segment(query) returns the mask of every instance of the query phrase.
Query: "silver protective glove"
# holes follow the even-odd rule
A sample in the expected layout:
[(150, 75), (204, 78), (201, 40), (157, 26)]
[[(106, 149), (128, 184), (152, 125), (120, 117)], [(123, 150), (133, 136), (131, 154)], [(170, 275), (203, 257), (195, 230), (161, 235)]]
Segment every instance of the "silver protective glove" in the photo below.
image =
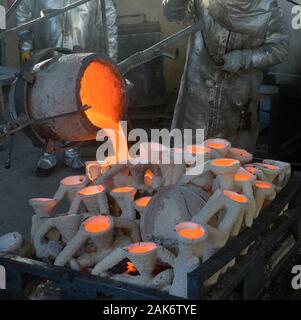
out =
[(224, 55), (223, 60), (224, 60), (224, 64), (222, 68), (225, 71), (231, 74), (235, 74), (239, 72), (240, 71), (245, 71), (249, 69), (251, 65), (252, 61), (252, 50), (235, 50)]

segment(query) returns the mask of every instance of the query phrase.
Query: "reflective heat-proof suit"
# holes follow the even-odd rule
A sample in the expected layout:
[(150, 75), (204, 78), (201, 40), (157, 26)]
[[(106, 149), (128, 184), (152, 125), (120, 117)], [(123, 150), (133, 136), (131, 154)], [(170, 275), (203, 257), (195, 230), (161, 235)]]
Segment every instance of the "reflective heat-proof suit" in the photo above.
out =
[[(76, 46), (80, 47), (85, 52), (98, 52), (103, 53), (103, 35), (102, 24), (101, 1), (97, 0), (91, 0), (91, 1), (54, 18), (47, 20), (30, 30), (24, 31), (19, 34), (20, 42), (20, 48), (21, 52), (31, 51), (45, 48), (56, 47), (62, 47), (72, 49)], [(19, 25), (39, 16), (42, 9), (56, 9), (64, 7), (78, 1), (76, 0), (23, 0), (17, 9), (16, 16), (17, 24)], [(112, 0), (105, 0), (106, 8), (107, 32), (109, 47), (109, 55), (113, 60), (117, 60), (117, 53), (118, 49), (117, 40), (117, 14), (115, 6)]]
[[(186, 64), (174, 116), (173, 127), (183, 129), (205, 129), (205, 137), (221, 137), (229, 139), (234, 145), (248, 149), (252, 151), (255, 146), (258, 134), (258, 121), (257, 117), (258, 101), (258, 95), (263, 76), (263, 69), (282, 62), (288, 55), (289, 42), (281, 11), (276, 0), (163, 0), (164, 15), (172, 22), (181, 22), (190, 17), (202, 19), (203, 28), (190, 37)], [(195, 1), (200, 1), (197, 7)]]

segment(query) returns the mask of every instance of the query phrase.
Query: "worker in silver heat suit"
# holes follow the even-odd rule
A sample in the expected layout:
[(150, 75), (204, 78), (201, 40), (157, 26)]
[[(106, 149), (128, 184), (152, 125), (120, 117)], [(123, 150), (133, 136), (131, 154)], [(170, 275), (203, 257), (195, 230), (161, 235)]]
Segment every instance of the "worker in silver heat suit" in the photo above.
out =
[[(102, 26), (102, 21), (101, 0), (92, 0), (52, 19), (43, 22), (30, 30), (24, 31), (19, 34), (19, 45), (22, 61), (28, 60), (34, 51), (45, 48), (61, 47), (84, 52), (98, 52), (104, 55), (104, 34)], [(45, 10), (61, 8), (77, 1), (78, 0), (23, 0), (16, 11), (16, 20), (18, 25), (22, 24), (40, 15), (41, 10)], [(105, 0), (106, 10), (108, 50), (109, 57), (117, 63), (118, 46), (117, 39), (118, 32), (117, 25), (117, 14), (115, 5), (112, 0)], [(83, 168), (84, 164), (80, 157), (79, 150), (80, 149), (76, 148), (65, 151), (64, 158), (65, 164), (70, 167), (76, 169)], [(43, 152), (38, 164), (38, 169), (49, 171), (56, 166), (57, 162), (55, 153)]]
[(259, 89), (263, 79), (263, 69), (282, 62), (287, 58), (289, 47), (289, 41), (281, 10), (276, 0), (163, 0), (164, 15), (172, 22), (183, 22), (189, 19), (201, 19), (202, 25), (199, 31), (191, 36), (188, 48), (187, 59), (173, 121), (173, 128), (188, 129), (205, 129), (205, 137), (219, 137), (229, 139), (234, 145), (254, 151), (259, 132), (258, 127), (258, 103)]

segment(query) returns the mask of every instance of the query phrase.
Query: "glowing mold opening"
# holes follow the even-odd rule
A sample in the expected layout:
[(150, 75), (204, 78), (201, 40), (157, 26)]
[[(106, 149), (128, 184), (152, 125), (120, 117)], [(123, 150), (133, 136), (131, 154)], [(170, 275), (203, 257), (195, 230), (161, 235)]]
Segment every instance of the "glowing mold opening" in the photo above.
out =
[(134, 191), (135, 189), (132, 187), (119, 187), (121, 188), (116, 188), (111, 191), (114, 193), (129, 193)]
[(258, 180), (256, 182), (256, 187), (260, 189), (270, 189), (274, 186), (271, 183)]
[(212, 165), (218, 167), (228, 167), (236, 165), (240, 164), (239, 163), (239, 161), (232, 159), (216, 159), (212, 161)]
[(204, 146), (194, 145), (190, 145), (192, 146), (187, 146), (187, 152), (191, 154), (197, 155), (201, 155), (204, 154), (209, 153), (211, 152), (210, 148)]
[(106, 216), (96, 216), (91, 218), (90, 218), (84, 222), (84, 228), (86, 232), (93, 234), (103, 233), (107, 231), (111, 228), (111, 224), (112, 225), (110, 217)]
[(85, 181), (85, 177), (83, 176), (70, 176), (72, 177), (68, 177), (62, 180), (61, 183), (62, 184), (66, 186), (75, 186), (84, 182)]
[(224, 191), (224, 195), (230, 199), (238, 203), (240, 203), (244, 204), (248, 203), (248, 201), (247, 197), (241, 194), (235, 192), (229, 191)]
[(176, 231), (180, 237), (190, 240), (197, 240), (201, 239), (207, 235), (206, 230), (199, 225), (191, 222), (185, 222), (176, 226)]
[(235, 181), (239, 181), (237, 182), (243, 181), (241, 182), (246, 181), (252, 181), (253, 175), (251, 173), (247, 172), (238, 172), (235, 176)]
[(211, 142), (207, 144), (207, 147), (212, 149), (219, 150), (226, 148), (226, 144), (214, 142)]
[(142, 207), (147, 207), (149, 203), (152, 199), (152, 197), (145, 197), (141, 198), (137, 200), (135, 201), (137, 202), (135, 202), (137, 206)]
[(132, 254), (144, 254), (149, 253), (157, 249), (157, 245), (155, 243), (149, 242), (143, 242), (141, 243), (136, 243), (131, 245), (127, 247), (126, 246), (126, 251)]
[(249, 166), (251, 167), (246, 167), (245, 169), (251, 174), (256, 175), (257, 174), (259, 170), (257, 168), (253, 167)]
[(258, 165), (261, 167), (271, 170), (276, 171), (280, 170), (280, 168), (274, 165), (259, 163)]
[(79, 192), (80, 195), (85, 196), (91, 196), (96, 195), (100, 193), (103, 193), (104, 191), (104, 187), (100, 185), (98, 186), (93, 186), (87, 187), (83, 189), (80, 191)]

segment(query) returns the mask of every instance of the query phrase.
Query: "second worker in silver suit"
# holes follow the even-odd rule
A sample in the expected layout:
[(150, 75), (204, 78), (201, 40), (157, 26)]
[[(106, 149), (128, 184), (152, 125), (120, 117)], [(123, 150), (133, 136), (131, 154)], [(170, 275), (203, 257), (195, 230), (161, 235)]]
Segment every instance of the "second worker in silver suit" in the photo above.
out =
[(253, 151), (256, 144), (258, 133), (258, 121), (257, 117), (259, 89), (263, 78), (263, 69), (279, 63), (285, 60), (288, 54), (289, 42), (281, 10), (276, 0), (163, 0), (164, 15), (172, 22), (182, 22), (188, 18), (201, 19), (203, 26), (200, 30), (191, 36), (188, 48), (186, 65), (177, 102), (173, 123), (173, 128), (186, 129), (205, 129), (205, 134), (207, 138), (219, 137), (228, 139), (236, 146)]
[[(72, 50), (76, 48), (84, 52), (97, 52), (103, 54), (105, 53), (103, 25), (102, 21), (101, 0), (93, 0), (54, 18), (47, 20), (30, 30), (24, 31), (19, 34), (19, 47), (21, 54), (22, 60), (25, 61), (30, 58), (32, 52), (45, 48), (63, 47)], [(78, 0), (23, 0), (17, 9), (16, 14), (17, 25), (19, 25), (39, 16), (42, 9), (55, 9), (62, 8), (77, 1)], [(113, 60), (117, 62), (118, 54), (118, 47), (117, 38), (118, 34), (117, 23), (117, 14), (115, 6), (112, 0), (105, 0), (106, 10), (108, 49), (109, 57)], [(75, 169), (83, 167), (84, 165), (80, 158), (78, 149), (71, 149), (66, 151), (64, 156), (66, 165)], [(53, 168), (57, 162), (55, 154), (44, 152), (41, 157), (37, 167), (46, 170)]]

